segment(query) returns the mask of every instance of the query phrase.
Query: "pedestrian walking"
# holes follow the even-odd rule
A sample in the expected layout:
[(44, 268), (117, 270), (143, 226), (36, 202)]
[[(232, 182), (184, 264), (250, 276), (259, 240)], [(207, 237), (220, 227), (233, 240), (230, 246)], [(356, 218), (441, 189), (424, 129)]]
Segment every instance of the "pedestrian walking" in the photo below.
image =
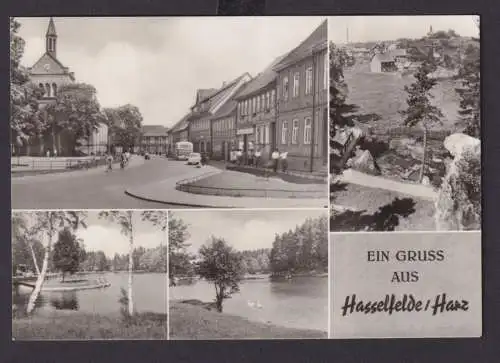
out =
[(260, 165), (261, 153), (260, 149), (258, 149), (255, 151), (254, 158), (254, 165), (255, 167), (259, 167)]
[(107, 153), (109, 154), (106, 156), (107, 167), (106, 171), (112, 171), (112, 169), (113, 157), (111, 153)]
[(278, 150), (279, 149), (275, 149), (271, 156), (273, 163), (273, 168), (274, 172), (277, 172), (279, 160), (280, 154)]
[(236, 157), (238, 162), (238, 165), (241, 165), (243, 160), (242, 161), (243, 157), (243, 154), (241, 149), (238, 149), (236, 153)]
[(54, 150), (54, 157), (57, 157), (58, 156), (58, 152), (56, 147)]
[(280, 159), (282, 171), (285, 172), (287, 171), (288, 165), (287, 156), (288, 152), (284, 152), (280, 154)]
[(46, 153), (46, 157), (49, 158), (50, 156), (50, 149), (47, 149)]

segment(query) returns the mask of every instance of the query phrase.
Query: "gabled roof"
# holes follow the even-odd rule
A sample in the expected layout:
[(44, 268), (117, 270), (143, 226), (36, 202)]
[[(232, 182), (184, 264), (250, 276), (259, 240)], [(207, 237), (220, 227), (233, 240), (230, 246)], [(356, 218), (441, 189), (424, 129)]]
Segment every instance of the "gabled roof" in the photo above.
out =
[(201, 89), (197, 90), (196, 102), (199, 103), (200, 101), (210, 97), (218, 91), (218, 89), (214, 88), (210, 88), (212, 89)]
[(212, 117), (213, 119), (217, 119), (229, 116), (230, 115), (236, 110), (238, 102), (234, 99), (227, 101)]
[[(209, 97), (199, 102), (202, 103), (208, 101), (210, 102), (210, 108), (205, 112), (199, 113), (192, 112), (189, 118), (192, 119), (197, 118), (217, 112), (219, 108), (223, 105), (222, 101), (230, 96), (233, 97), (235, 91), (237, 91), (236, 87), (239, 85), (241, 86), (241, 82), (247, 79), (251, 79), (251, 76), (246, 72), (230, 82), (226, 84)], [(193, 109), (196, 105), (191, 108)]]
[(272, 63), (262, 72), (253, 79), (246, 84), (242, 89), (234, 98), (238, 100), (245, 98), (254, 94), (266, 87), (277, 79), (277, 74), (274, 70), (275, 66), (289, 54), (287, 53), (274, 59)]
[(318, 51), (327, 48), (327, 20), (324, 20), (310, 35), (295, 48), (282, 60), (274, 67), (274, 71), (278, 71), (302, 60), (303, 59), (312, 55), (313, 51)]
[(394, 49), (396, 50), (388, 51), (384, 53), (375, 54), (372, 59), (377, 59), (381, 62), (394, 62), (396, 57), (401, 56), (406, 56), (406, 50), (402, 49)]
[[(71, 72), (69, 72), (69, 68), (65, 67), (60, 61), (49, 53), (44, 53), (35, 63), (32, 67), (28, 68), (29, 73), (38, 75), (43, 74), (64, 74), (69, 76), (74, 81), (74, 74)], [(45, 64), (50, 64), (52, 67), (48, 70), (43, 69)]]
[(173, 126), (168, 132), (177, 132), (185, 130), (189, 125), (188, 121), (190, 116), (191, 116), (191, 113), (189, 113), (186, 115)]
[(169, 129), (164, 126), (160, 125), (143, 125), (141, 128), (141, 133), (145, 136), (166, 136)]

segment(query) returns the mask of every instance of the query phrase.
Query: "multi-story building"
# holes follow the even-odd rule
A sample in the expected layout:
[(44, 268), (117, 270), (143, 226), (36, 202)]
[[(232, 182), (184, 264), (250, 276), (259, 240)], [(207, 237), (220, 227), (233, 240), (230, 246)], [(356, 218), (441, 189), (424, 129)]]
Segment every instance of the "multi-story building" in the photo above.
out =
[[(45, 53), (37, 60), (33, 66), (27, 69), (30, 81), (37, 85), (45, 91), (44, 95), (40, 102), (42, 106), (55, 102), (61, 87), (75, 82), (75, 75), (57, 59), (57, 34), (53, 18), (50, 18), (45, 38)], [(94, 130), (90, 130), (88, 137), (78, 140), (79, 147), (75, 146), (75, 137), (68, 130), (49, 130), (37, 139), (33, 139), (20, 150), (21, 154), (34, 155), (44, 155), (48, 149), (53, 153), (56, 149), (59, 155), (71, 155), (76, 149), (82, 153), (91, 153), (98, 154), (106, 151), (108, 142), (108, 128), (103, 122)], [(95, 97), (95, 93), (89, 95), (89, 97)]]
[(272, 68), (285, 56), (281, 56), (253, 79), (234, 97), (238, 103), (237, 118), (237, 128), (236, 132), (238, 139), (238, 147), (246, 153), (249, 149), (260, 150), (263, 162), (269, 158), (275, 146), (275, 126), (277, 118), (276, 107), (276, 82), (277, 74)]
[(207, 92), (208, 95), (201, 95), (198, 90), (196, 103), (191, 109), (191, 114), (188, 120), (189, 122), (188, 135), (189, 139), (193, 144), (193, 149), (195, 152), (208, 153), (210, 156), (212, 152), (211, 135), (211, 120), (213, 115), (226, 103), (231, 100), (235, 93), (239, 91), (243, 85), (251, 79), (250, 74), (246, 73), (228, 83), (224, 83), (221, 88), (215, 91)]
[(230, 100), (223, 105), (211, 118), (211, 130), (212, 158), (216, 160), (230, 161), (230, 152), (237, 148), (236, 127), (236, 118), (237, 102), (234, 100)]
[(327, 30), (327, 23), (325, 20), (313, 33), (272, 68), (278, 73), (277, 86), (278, 102), (277, 106), (278, 118), (276, 125), (276, 148), (281, 152), (288, 152), (288, 169), (312, 172), (326, 172), (328, 159), (328, 86), (329, 82), (328, 75)]
[(166, 154), (168, 150), (168, 129), (161, 125), (143, 125), (141, 131), (141, 150), (148, 153), (153, 154)]

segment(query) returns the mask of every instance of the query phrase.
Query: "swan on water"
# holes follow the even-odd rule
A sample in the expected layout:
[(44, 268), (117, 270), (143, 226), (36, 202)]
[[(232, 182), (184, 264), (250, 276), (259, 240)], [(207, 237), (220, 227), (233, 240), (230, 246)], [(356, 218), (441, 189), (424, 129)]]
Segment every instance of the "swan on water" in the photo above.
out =
[(252, 301), (248, 301), (248, 306), (252, 308), (262, 309), (263, 307), (260, 303), (259, 301), (254, 302)]

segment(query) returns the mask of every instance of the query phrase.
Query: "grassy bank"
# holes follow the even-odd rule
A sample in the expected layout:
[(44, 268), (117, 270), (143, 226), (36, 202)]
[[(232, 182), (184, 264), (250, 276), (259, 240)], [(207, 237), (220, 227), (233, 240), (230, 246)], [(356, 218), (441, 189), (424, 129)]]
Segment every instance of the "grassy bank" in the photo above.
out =
[(169, 313), (170, 323), (170, 339), (199, 339), (203, 340), (224, 339), (302, 339), (327, 338), (327, 333), (322, 331), (289, 328), (256, 322), (252, 322), (242, 317), (207, 310), (203, 305), (196, 305), (184, 303), (177, 301), (171, 301)]
[(31, 317), (15, 318), (12, 324), (12, 335), (14, 340), (81, 340), (104, 339), (139, 339), (143, 340), (152, 339), (167, 339), (167, 315), (154, 313), (138, 313), (133, 322), (129, 323), (124, 322), (118, 314), (111, 317), (88, 313), (74, 312), (58, 311), (49, 313), (35, 315)]
[(414, 207), (415, 211), (407, 218), (400, 218), (399, 225), (395, 230), (435, 230), (435, 225), (434, 214), (435, 210), (433, 202), (391, 191), (352, 184), (347, 184), (345, 189), (334, 192), (334, 204), (341, 205), (358, 210), (364, 210), (365, 213), (372, 214), (382, 207), (391, 203), (397, 198), (411, 198), (415, 203)]

